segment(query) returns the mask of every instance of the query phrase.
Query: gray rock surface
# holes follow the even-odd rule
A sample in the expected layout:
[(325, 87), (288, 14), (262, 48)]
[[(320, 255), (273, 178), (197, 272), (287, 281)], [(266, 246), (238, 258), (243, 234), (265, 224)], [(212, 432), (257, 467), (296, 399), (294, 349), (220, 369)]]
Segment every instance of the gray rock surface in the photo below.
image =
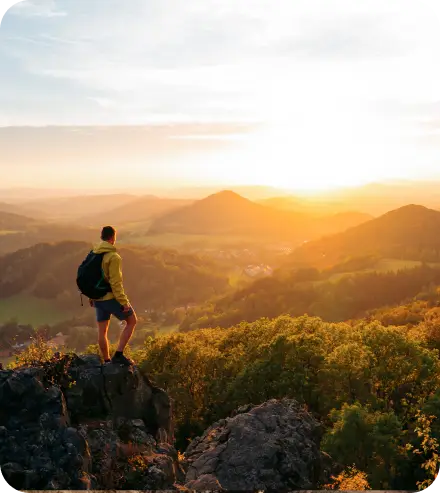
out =
[(137, 368), (110, 364), (102, 366), (98, 357), (91, 355), (80, 357), (74, 355), (54, 358), (51, 362), (32, 367), (0, 372), (0, 466), (6, 481), (17, 490), (108, 489), (170, 489), (181, 475), (173, 443), (171, 401), (163, 390), (156, 388)]
[(67, 371), (69, 381), (75, 383), (71, 385), (66, 385), (64, 390), (68, 406), (73, 420), (79, 422), (83, 419), (110, 415), (114, 418), (141, 419), (146, 423), (150, 432), (162, 441), (173, 443), (172, 405), (168, 396), (163, 390), (156, 387), (150, 382), (147, 376), (141, 373), (137, 367), (127, 367), (111, 364), (101, 365), (99, 357), (94, 355), (85, 355), (72, 361)]
[(184, 454), (187, 464), (186, 487), (197, 490), (215, 489), (234, 490), (264, 490), (283, 491), (303, 489), (316, 489), (318, 482), (322, 479), (328, 457), (321, 453), (319, 449), (321, 429), (319, 423), (295, 401), (285, 400), (272, 400), (258, 406), (247, 406), (239, 409), (232, 417), (219, 421), (205, 431), (202, 437), (195, 438)]
[(0, 371), (0, 463), (3, 475), (9, 484), (20, 491), (27, 488), (57, 489), (61, 488), (84, 489), (90, 485), (90, 455), (87, 443), (77, 430), (70, 427), (70, 419), (64, 396), (60, 388), (46, 383), (44, 371), (39, 368), (29, 368), (18, 372), (8, 371)]

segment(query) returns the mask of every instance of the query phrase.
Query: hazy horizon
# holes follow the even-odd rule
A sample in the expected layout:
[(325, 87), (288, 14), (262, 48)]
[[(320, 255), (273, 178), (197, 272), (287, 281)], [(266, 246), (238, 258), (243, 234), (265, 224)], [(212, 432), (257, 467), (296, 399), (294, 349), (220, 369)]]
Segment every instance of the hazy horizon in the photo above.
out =
[(386, 202), (392, 204), (387, 211), (411, 203), (425, 206), (429, 208), (440, 209), (440, 181), (390, 180), (380, 182), (372, 182), (357, 186), (340, 187), (328, 190), (298, 190), (262, 185), (230, 184), (226, 183), (218, 184), (200, 184), (182, 183), (177, 186), (169, 183), (163, 186), (125, 187), (116, 188), (106, 187), (97, 188), (33, 186), (25, 187), (11, 187), (0, 185), (0, 202), (13, 204), (44, 200), (71, 198), (85, 196), (123, 196), (144, 197), (148, 196), (165, 199), (191, 199), (198, 200), (225, 190), (232, 191), (250, 200), (288, 198), (320, 203), (336, 201), (342, 203), (346, 202), (352, 204), (352, 209), (362, 208), (361, 203), (366, 201), (372, 205), (376, 199), (378, 208), (387, 207)]
[(0, 166), (4, 172), (1, 187), (47, 187), (119, 190), (157, 188), (267, 186), (298, 193), (325, 192), (392, 180), (440, 180), (440, 104), (440, 70), (435, 62), (440, 37), (435, 14), (439, 8), (432, 0), (419, 3), (374, 0), (366, 6), (343, 0), (327, 3), (322, 0), (290, 2), (284, 1), (274, 10), (269, 1), (234, 3), (229, 1), (195, 0), (179, 5), (162, 0), (122, 2), (110, 1), (25, 0), (11, 7), (2, 20), (0, 32), (0, 66), (9, 67), (0, 81)]

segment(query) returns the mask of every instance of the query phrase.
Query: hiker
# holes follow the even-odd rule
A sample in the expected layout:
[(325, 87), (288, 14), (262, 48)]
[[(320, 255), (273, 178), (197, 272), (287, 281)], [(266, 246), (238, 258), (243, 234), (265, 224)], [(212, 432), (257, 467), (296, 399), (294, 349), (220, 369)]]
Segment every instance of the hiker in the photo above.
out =
[[(105, 363), (113, 363), (127, 365), (132, 365), (133, 361), (126, 357), (123, 352), (133, 333), (137, 320), (136, 315), (124, 291), (122, 279), (121, 264), (121, 258), (115, 249), (116, 231), (112, 226), (105, 226), (101, 233), (101, 243), (90, 252), (78, 271), (77, 285), (82, 293), (89, 297), (89, 304), (95, 308), (98, 327), (98, 342)], [(126, 321), (126, 325), (121, 334), (117, 350), (110, 361), (109, 344), (107, 336), (111, 315), (122, 321)]]

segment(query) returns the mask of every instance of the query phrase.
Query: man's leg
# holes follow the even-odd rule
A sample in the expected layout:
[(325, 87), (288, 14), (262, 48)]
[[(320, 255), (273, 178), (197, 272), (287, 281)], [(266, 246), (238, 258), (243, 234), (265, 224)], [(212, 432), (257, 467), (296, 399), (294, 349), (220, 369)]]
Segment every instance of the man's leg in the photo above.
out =
[(110, 360), (109, 351), (109, 344), (107, 336), (111, 315), (108, 310), (108, 301), (93, 301), (93, 306), (95, 307), (97, 323), (98, 327), (98, 344), (103, 358), (106, 362)]
[(109, 344), (107, 336), (110, 320), (103, 321), (98, 321), (98, 342), (104, 361), (110, 361), (109, 348)]
[(137, 318), (135, 312), (131, 313), (126, 320), (127, 324), (126, 325), (120, 336), (119, 345), (118, 343), (117, 351), (122, 353), (131, 338), (135, 328), (137, 322)]

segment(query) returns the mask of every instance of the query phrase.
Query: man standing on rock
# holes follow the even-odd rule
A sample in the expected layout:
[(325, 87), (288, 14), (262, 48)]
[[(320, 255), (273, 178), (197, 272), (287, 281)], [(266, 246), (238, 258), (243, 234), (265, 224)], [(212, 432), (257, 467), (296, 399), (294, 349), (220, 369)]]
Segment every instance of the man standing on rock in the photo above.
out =
[(117, 252), (115, 247), (116, 237), (116, 230), (110, 226), (106, 226), (102, 229), (101, 236), (101, 243), (92, 250), (91, 255), (91, 263), (97, 257), (101, 257), (102, 284), (106, 293), (104, 296), (94, 299), (90, 298), (90, 305), (95, 307), (98, 327), (98, 342), (105, 363), (110, 362), (109, 348), (109, 344), (107, 336), (111, 316), (113, 315), (121, 321), (126, 321), (126, 325), (121, 334), (117, 350), (111, 360), (112, 363), (119, 364), (130, 365), (134, 362), (126, 357), (123, 352), (131, 337), (135, 328), (137, 320), (136, 315), (124, 291), (122, 278), (121, 263), (121, 257)]

